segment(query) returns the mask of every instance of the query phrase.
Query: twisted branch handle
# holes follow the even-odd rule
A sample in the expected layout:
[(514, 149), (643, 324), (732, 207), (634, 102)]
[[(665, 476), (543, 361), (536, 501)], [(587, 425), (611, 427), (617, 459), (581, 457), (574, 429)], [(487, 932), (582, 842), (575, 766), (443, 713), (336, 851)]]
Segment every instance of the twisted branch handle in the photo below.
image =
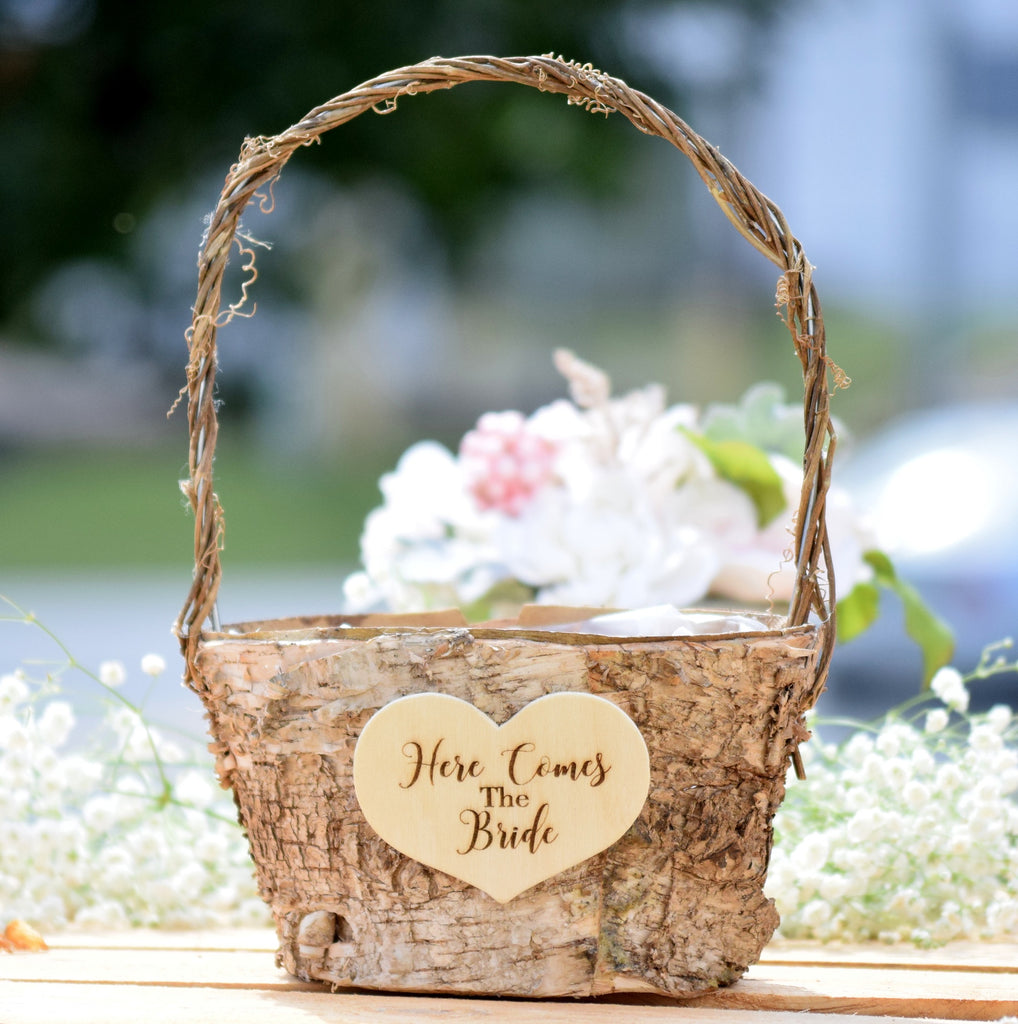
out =
[(781, 269), (777, 297), (803, 369), (805, 441), (804, 478), (796, 519), (795, 551), (796, 581), (788, 617), (790, 625), (804, 624), (814, 612), (826, 629), (817, 687), (822, 686), (833, 640), (834, 585), (824, 512), (835, 440), (829, 413), (828, 366), (821, 310), (812, 281), (812, 269), (779, 208), (759, 192), (723, 156), (667, 108), (621, 81), (591, 68), (550, 56), (516, 58), (470, 57), (448, 59), (439, 57), (380, 75), (312, 110), (300, 121), (279, 135), (245, 140), (237, 163), (231, 168), (210, 223), (199, 260), (198, 292), (188, 336), (190, 355), (187, 370), (190, 478), (181, 484), (195, 512), (193, 583), (175, 627), (186, 659), (188, 679), (197, 679), (194, 663), (203, 625), (213, 614), (221, 576), (222, 511), (213, 489), (213, 464), (218, 428), (214, 399), (217, 330), (238, 312), (242, 302), (222, 310), (222, 279), (234, 244), (250, 257), (246, 270), (253, 271), (253, 257), (237, 227), (247, 204), (257, 197), (266, 211), (271, 208), (271, 186), (296, 148), (314, 143), (325, 132), (369, 111), (391, 113), (401, 97), (448, 88), (469, 81), (504, 81), (566, 95), (569, 103), (599, 113), (618, 112), (642, 132), (664, 138), (686, 155), (738, 233)]

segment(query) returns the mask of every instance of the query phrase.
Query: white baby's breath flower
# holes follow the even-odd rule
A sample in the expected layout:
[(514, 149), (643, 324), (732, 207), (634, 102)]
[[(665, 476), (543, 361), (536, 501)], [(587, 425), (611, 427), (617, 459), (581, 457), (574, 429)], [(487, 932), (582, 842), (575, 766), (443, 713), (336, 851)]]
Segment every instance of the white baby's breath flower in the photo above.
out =
[(122, 904), (110, 899), (83, 908), (75, 915), (75, 923), (83, 927), (96, 927), (104, 929), (122, 928), (130, 924)]
[(6, 749), (7, 763), (8, 769), (18, 762), (30, 763), (30, 756), (33, 742), (30, 730), (20, 721), (8, 717), (0, 723), (0, 749)]
[(100, 663), (98, 675), (101, 681), (105, 686), (112, 688), (117, 688), (124, 684), (126, 680), (126, 671), (122, 662), (118, 660), (108, 660)]
[(1014, 714), (1010, 706), (1003, 704), (997, 704), (991, 707), (987, 715), (987, 723), (997, 732), (1003, 734), (1011, 724), (1014, 719)]
[(924, 730), (928, 734), (932, 735), (942, 731), (947, 725), (949, 721), (949, 716), (947, 711), (942, 708), (936, 708), (926, 712)]
[(867, 808), (854, 813), (848, 823), (848, 835), (853, 842), (862, 844), (879, 835), (884, 821), (884, 814), (878, 808)]
[(172, 883), (178, 899), (187, 902), (198, 898), (207, 880), (207, 874), (203, 865), (197, 861), (188, 861), (173, 876)]
[(999, 731), (988, 723), (974, 726), (970, 731), (968, 744), (970, 749), (981, 754), (994, 753), (1003, 749), (1003, 740)]
[(822, 833), (814, 833), (807, 836), (800, 842), (791, 855), (792, 861), (800, 871), (809, 872), (819, 871), (823, 868), (829, 855), (830, 843), (826, 836)]
[(226, 835), (221, 832), (208, 832), (196, 841), (194, 849), (195, 855), (202, 861), (217, 864), (223, 862), (229, 856), (229, 841)]
[(912, 767), (910, 761), (899, 757), (893, 757), (886, 760), (883, 767), (883, 776), (884, 784), (894, 791), (900, 791), (912, 777)]
[(41, 741), (54, 748), (58, 748), (64, 744), (69, 736), (75, 724), (75, 719), (71, 705), (65, 701), (51, 701), (45, 708), (36, 723), (37, 733)]
[(0, 715), (6, 715), (17, 708), (28, 699), (30, 692), (24, 680), (23, 674), (17, 672), (0, 675)]
[(215, 794), (209, 779), (206, 774), (195, 771), (190, 771), (181, 775), (176, 784), (174, 792), (177, 799), (186, 804), (202, 809), (207, 808), (213, 801)]
[(801, 912), (802, 921), (808, 928), (817, 928), (827, 923), (832, 915), (832, 909), (830, 903), (822, 899), (814, 899), (807, 904)]
[(156, 653), (148, 653), (142, 657), (140, 666), (143, 673), (154, 678), (162, 674), (166, 668), (166, 663), (164, 658), (160, 655)]
[(896, 730), (889, 727), (882, 730), (875, 741), (875, 745), (878, 752), (886, 757), (895, 757), (901, 752), (901, 742), (900, 737)]
[(818, 886), (818, 891), (821, 898), (831, 903), (835, 903), (845, 897), (849, 890), (849, 879), (843, 874), (824, 874)]
[(1006, 823), (1000, 816), (995, 813), (997, 809), (994, 805), (977, 804), (968, 822), (968, 829), (971, 836), (974, 841), (982, 844), (993, 845), (1003, 840), (1006, 832)]
[(912, 752), (910, 757), (913, 769), (914, 775), (921, 778), (930, 776), (936, 771), (936, 759), (925, 746), (918, 746)]
[(860, 731), (854, 733), (847, 742), (844, 751), (844, 756), (847, 763), (861, 766), (867, 756), (873, 749), (873, 741), (869, 735)]
[(975, 840), (971, 828), (967, 825), (957, 825), (951, 830), (946, 847), (947, 851), (958, 856), (964, 856), (972, 850)]
[(987, 775), (977, 779), (971, 790), (971, 796), (976, 804), (991, 805), (995, 803), (1001, 795), (1002, 786), (1000, 777), (996, 775)]
[(960, 672), (952, 666), (944, 666), (937, 670), (930, 683), (930, 690), (942, 699), (944, 693), (964, 686), (964, 679)]
[(969, 694), (962, 676), (958, 670), (949, 665), (938, 670), (931, 681), (930, 688), (948, 707), (956, 711), (963, 712), (967, 711), (969, 704)]
[(255, 898), (248, 898), (242, 902), (235, 912), (238, 923), (243, 926), (258, 927), (263, 927), (267, 924), (271, 923), (267, 906), (262, 900)]
[(91, 798), (84, 806), (82, 816), (84, 822), (91, 833), (102, 834), (110, 830), (117, 820), (116, 805), (111, 796), (100, 795)]
[(877, 799), (874, 790), (864, 785), (852, 785), (844, 793), (843, 802), (846, 809), (853, 812), (873, 807)]
[(871, 785), (878, 786), (883, 784), (885, 780), (888, 761), (874, 750), (864, 758), (861, 768), (861, 773), (864, 780)]
[(931, 797), (930, 791), (928, 787), (912, 778), (903, 788), (902, 795), (904, 800), (907, 805), (914, 810), (919, 810), (927, 804)]

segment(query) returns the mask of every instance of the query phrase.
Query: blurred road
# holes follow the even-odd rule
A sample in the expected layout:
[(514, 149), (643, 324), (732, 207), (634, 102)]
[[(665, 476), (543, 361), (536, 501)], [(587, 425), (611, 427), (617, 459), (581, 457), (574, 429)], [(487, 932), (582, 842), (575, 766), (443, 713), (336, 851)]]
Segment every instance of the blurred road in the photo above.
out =
[[(171, 627), (188, 592), (190, 567), (178, 572), (110, 572), (100, 575), (89, 569), (76, 574), (42, 573), (7, 573), (0, 583), (0, 593), (34, 615), (63, 642), (77, 661), (95, 673), (104, 660), (120, 660), (129, 676), (122, 691), (133, 703), (145, 702), (147, 716), (153, 724), (166, 724), (200, 738), (205, 731), (200, 700), (181, 685), (183, 662)], [(335, 611), (340, 607), (343, 570), (327, 572), (233, 572), (221, 589), (220, 611), (224, 622), (254, 618)], [(0, 622), (0, 673), (10, 672), (24, 662), (30, 674), (40, 674), (66, 660), (56, 643), (38, 628), (15, 622)], [(63, 681), (83, 722), (102, 712), (103, 689), (79, 672), (67, 672)], [(152, 652), (165, 658), (167, 669), (155, 685), (140, 670), (141, 657)]]

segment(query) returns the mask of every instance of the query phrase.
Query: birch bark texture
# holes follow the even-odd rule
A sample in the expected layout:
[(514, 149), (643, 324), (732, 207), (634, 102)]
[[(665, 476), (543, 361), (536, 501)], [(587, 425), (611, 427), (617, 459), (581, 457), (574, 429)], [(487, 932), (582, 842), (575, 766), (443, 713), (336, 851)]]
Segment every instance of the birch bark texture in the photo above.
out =
[[(771, 843), (771, 820), (783, 797), (785, 775), (794, 747), (807, 736), (801, 716), (814, 699), (819, 632), (810, 625), (728, 636), (638, 640), (477, 628), (365, 629), (315, 625), (246, 623), (241, 633), (206, 634), (197, 660), (220, 779), (233, 789), (255, 861), (261, 893), (273, 910), (280, 939), (279, 963), (293, 975), (343, 988), (545, 997), (637, 992), (690, 996), (734, 981), (757, 959), (779, 920), (763, 890)], [(590, 692), (611, 701), (633, 720), (648, 745), (650, 793), (633, 826), (611, 847), (501, 904), (472, 886), (402, 855), (373, 832), (356, 801), (352, 763), (357, 737), (372, 714), (398, 697), (436, 691), (468, 701), (500, 725), (545, 693)]]

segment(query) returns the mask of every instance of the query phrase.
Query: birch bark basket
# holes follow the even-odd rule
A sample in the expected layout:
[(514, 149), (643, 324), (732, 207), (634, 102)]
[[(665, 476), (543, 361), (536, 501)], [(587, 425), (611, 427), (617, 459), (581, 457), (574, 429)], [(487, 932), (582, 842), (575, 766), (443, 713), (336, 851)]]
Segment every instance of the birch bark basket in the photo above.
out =
[[(779, 921), (763, 890), (771, 842), (771, 819), (783, 796), (785, 774), (806, 734), (801, 717), (822, 691), (833, 642), (833, 582), (824, 513), (834, 439), (828, 409), (828, 369), (822, 320), (809, 265), (779, 210), (677, 116), (643, 94), (591, 68), (549, 57), (435, 59), (380, 76), (321, 106), (278, 137), (249, 139), (231, 170), (205, 238), (189, 344), (190, 478), (182, 484), (195, 512), (195, 578), (176, 626), (186, 663), (186, 680), (205, 703), (221, 782), (233, 788), (262, 889), (278, 924), (281, 965), (302, 979), (319, 979), (335, 987), (552, 997), (634, 992), (692, 995), (736, 980), (757, 957)], [(619, 112), (644, 134), (662, 137), (686, 155), (740, 235), (779, 266), (778, 301), (804, 372), (804, 481), (795, 523), (796, 587), (787, 615), (769, 617), (760, 632), (692, 637), (605, 637), (524, 629), (515, 624), (468, 626), (453, 618), (299, 618), (220, 626), (217, 610), (224, 519), (211, 480), (218, 426), (215, 407), (216, 335), (238, 308), (221, 309), (222, 275), (234, 244), (254, 263), (238, 231), (239, 216), (253, 198), (270, 204), (271, 186), (293, 151), (364, 111), (388, 112), (399, 98), (477, 80), (512, 82), (567, 96), (569, 102), (599, 113)], [(633, 826), (611, 847), (503, 902), (398, 852), (374, 832), (357, 803), (352, 766), (356, 740), (371, 715), (397, 698), (435, 691), (468, 701), (499, 725), (546, 693), (577, 692), (603, 696), (633, 719), (648, 747), (650, 792)]]

